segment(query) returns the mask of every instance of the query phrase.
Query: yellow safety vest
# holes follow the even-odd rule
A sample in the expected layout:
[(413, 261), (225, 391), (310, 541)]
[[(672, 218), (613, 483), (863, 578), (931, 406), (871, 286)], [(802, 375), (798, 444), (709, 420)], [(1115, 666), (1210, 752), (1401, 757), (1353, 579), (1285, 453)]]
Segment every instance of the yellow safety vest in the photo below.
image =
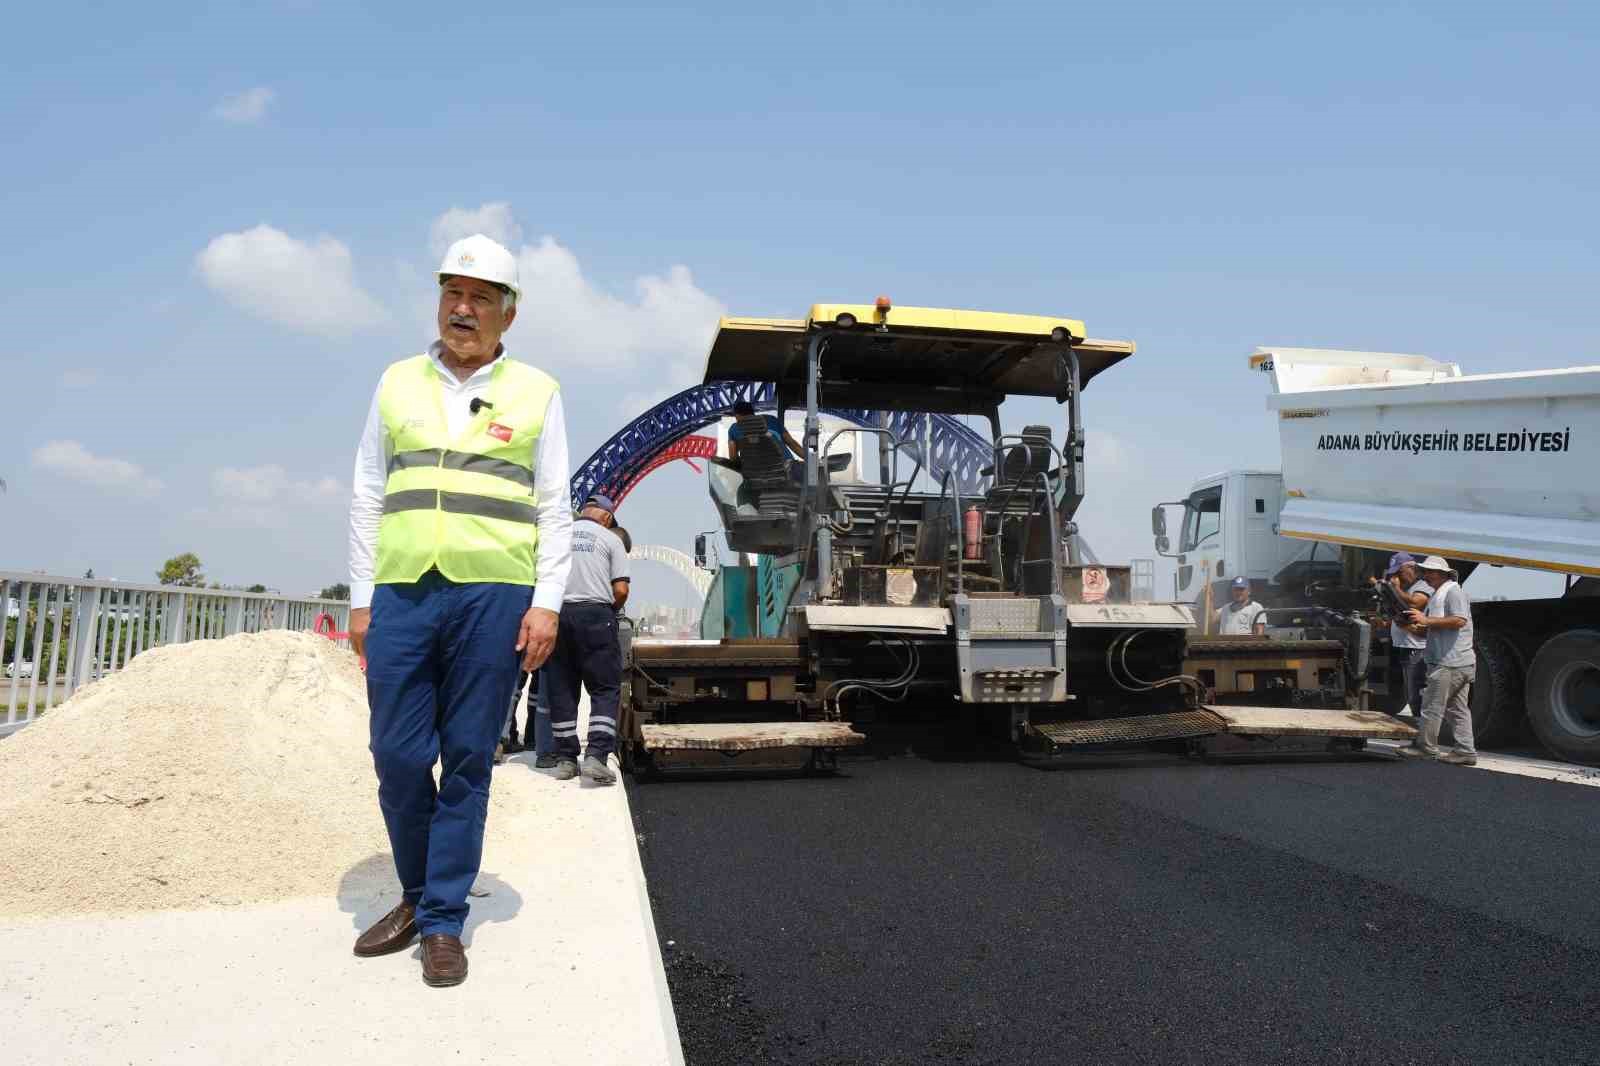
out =
[(444, 409), (440, 373), (427, 354), (395, 363), (386, 370), (380, 387), (379, 408), (389, 447), (384, 506), (378, 538), (375, 583), (412, 583), (434, 567), (452, 581), (534, 585), (538, 539), (534, 459), (549, 402), (558, 389), (555, 379), (533, 367), (502, 357), (494, 364), (485, 401), (458, 438), (451, 438)]

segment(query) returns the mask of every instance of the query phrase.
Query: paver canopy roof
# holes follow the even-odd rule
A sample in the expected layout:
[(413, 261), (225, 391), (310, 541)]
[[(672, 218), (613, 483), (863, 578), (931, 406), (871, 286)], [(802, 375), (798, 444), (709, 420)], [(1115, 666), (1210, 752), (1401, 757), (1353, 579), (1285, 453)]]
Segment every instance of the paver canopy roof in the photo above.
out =
[[(831, 329), (823, 365), (823, 391), (828, 403), (853, 402), (884, 408), (976, 414), (1009, 395), (1057, 396), (1056, 358), (1066, 337), (1083, 338), (1084, 323), (1073, 319), (914, 307), (881, 310), (873, 305), (816, 305), (806, 320), (722, 318), (708, 357), (704, 381), (773, 381), (785, 395), (803, 389), (806, 342), (817, 329)], [(1076, 342), (1082, 384), (1134, 353), (1133, 342), (1088, 339)]]

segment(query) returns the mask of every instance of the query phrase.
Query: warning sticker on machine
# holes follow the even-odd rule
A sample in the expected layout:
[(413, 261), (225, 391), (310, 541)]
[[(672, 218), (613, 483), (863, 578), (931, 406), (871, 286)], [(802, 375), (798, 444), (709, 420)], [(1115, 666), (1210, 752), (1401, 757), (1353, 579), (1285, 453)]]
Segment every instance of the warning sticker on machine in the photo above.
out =
[(1100, 567), (1089, 566), (1082, 569), (1082, 600), (1086, 603), (1100, 603), (1106, 600), (1109, 587), (1109, 581), (1107, 571)]
[(1458, 432), (1454, 431), (1416, 432), (1381, 432), (1320, 435), (1316, 446), (1318, 451), (1394, 452), (1416, 454), (1427, 452), (1564, 452), (1570, 451), (1570, 426), (1558, 431), (1536, 431), (1527, 429), (1505, 432)]

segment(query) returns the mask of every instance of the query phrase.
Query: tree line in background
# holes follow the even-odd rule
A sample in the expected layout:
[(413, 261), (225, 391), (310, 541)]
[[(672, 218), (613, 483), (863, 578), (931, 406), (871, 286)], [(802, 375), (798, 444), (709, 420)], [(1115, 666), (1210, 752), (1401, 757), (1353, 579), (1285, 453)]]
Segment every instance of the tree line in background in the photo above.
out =
[[(207, 584), (203, 571), (203, 564), (194, 552), (184, 552), (167, 560), (157, 574), (159, 584), (190, 587), (203, 587), (253, 593), (280, 592), (261, 584), (247, 586), (229, 586), (214, 582)], [(350, 591), (348, 584), (343, 582), (325, 587), (317, 594), (317, 598), (339, 600), (348, 600)]]

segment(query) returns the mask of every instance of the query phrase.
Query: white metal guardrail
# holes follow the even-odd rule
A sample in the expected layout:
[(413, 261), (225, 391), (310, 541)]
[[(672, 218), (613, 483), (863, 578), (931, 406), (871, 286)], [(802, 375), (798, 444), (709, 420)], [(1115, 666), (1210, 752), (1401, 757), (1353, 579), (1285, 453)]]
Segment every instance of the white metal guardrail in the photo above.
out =
[(115, 671), (149, 647), (272, 629), (313, 630), (319, 615), (331, 615), (335, 632), (348, 631), (349, 602), (181, 586), (149, 585), (0, 570), (0, 710), (0, 737), (31, 723), (41, 713), (67, 699), (79, 687)]

